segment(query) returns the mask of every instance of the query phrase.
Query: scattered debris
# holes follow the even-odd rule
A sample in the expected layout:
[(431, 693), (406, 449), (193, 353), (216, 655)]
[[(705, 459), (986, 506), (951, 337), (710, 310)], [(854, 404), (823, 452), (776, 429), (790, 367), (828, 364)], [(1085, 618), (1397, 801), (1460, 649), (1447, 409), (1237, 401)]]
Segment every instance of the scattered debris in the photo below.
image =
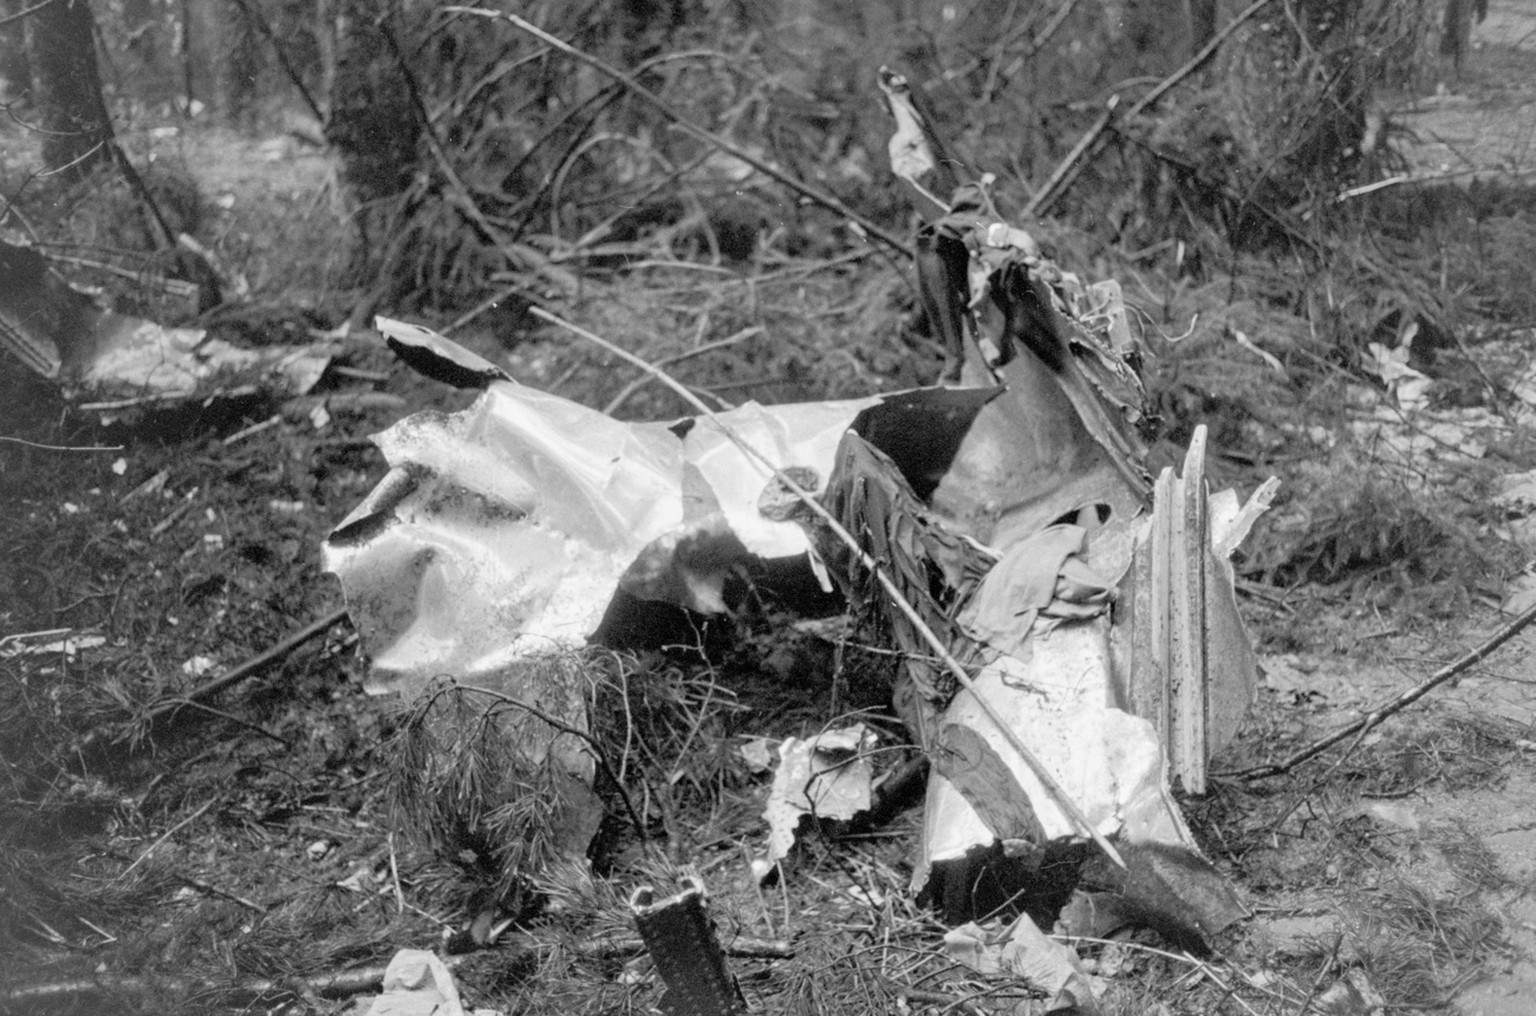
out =
[[(539, 738), (581, 749), (565, 761), (565, 772), (588, 782), (603, 750), (590, 739), (583, 676), (549, 661), (592, 640), (623, 643), (611, 620), (625, 603), (660, 602), (704, 615), (727, 612), (726, 579), (745, 565), (798, 564), (900, 655), (893, 705), (931, 764), (924, 828), (912, 881), (957, 925), (1027, 892), (1047, 866), (1075, 871), (1080, 934), (1144, 923), (1196, 953), (1247, 911), (1225, 878), (1202, 856), (1170, 793), (1170, 771), (1188, 793), (1204, 793), (1208, 757), (1233, 736), (1257, 690), (1256, 661), (1236, 609), (1230, 556), (1275, 494), (1272, 481), (1241, 506), (1235, 494), (1207, 492), (1204, 429), (1197, 430), (1180, 475), (1147, 476), (1141, 432), (1148, 415), (1138, 370), (1147, 355), (1131, 333), (1117, 284), (1086, 284), (1045, 257), (1031, 236), (998, 217), (982, 180), (937, 196), (921, 179), (909, 179), (928, 219), (925, 294), (948, 342), (950, 387), (853, 400), (711, 411), (657, 367), (536, 306), (529, 311), (638, 364), (695, 404), (699, 415), (671, 423), (626, 423), (516, 382), (502, 369), (425, 329), (381, 318), (377, 324), (399, 356), (422, 373), (482, 393), (464, 412), (410, 416), (376, 438), (392, 470), (325, 542), (325, 567), (337, 574), (372, 660), (372, 687), (416, 698), (442, 674), (465, 694), (484, 693), (521, 753)], [(768, 811), (771, 842), (759, 876), (785, 857), (806, 814), (848, 820), (872, 807), (866, 729), (856, 727), (783, 742)], [(937, 135), (897, 88), (886, 89), (902, 126), (901, 165), (932, 176), (948, 163), (922, 151)], [(543, 728), (512, 719), (507, 704), (539, 718)], [(462, 738), (448, 731), (435, 750), (460, 751)], [(489, 811), (506, 802), (458, 802)], [(562, 833), (565, 856), (581, 845)]]
[[(61, 654), (72, 658), (83, 650), (98, 648), (106, 644), (106, 637), (98, 635), (73, 635), (71, 629), (63, 628), (29, 633), (18, 633), (0, 638), (0, 657), (23, 655)], [(49, 638), (47, 642), (36, 643), (31, 640)]]
[(57, 382), (77, 407), (111, 422), (135, 411), (266, 394), (297, 396), (311, 392), (342, 347), (333, 341), (245, 348), (212, 336), (206, 329), (170, 327), (99, 306), (93, 298), (69, 285), (47, 257), (33, 249), (0, 241), (0, 347), (40, 376)]
[[(810, 543), (797, 525), (760, 516), (757, 501), (768, 474), (715, 429), (690, 419), (669, 423), (624, 423), (567, 400), (506, 380), (490, 380), (478, 402), (459, 415), (413, 415), (375, 438), (392, 469), (371, 495), (338, 526), (324, 545), (324, 566), (337, 574), (372, 655), (371, 688), (413, 696), (440, 672), (471, 681), (489, 680), (520, 656), (582, 645), (598, 631), (616, 592), (704, 612), (724, 611), (723, 583), (734, 567), (750, 558), (781, 559), (804, 555)], [(780, 463), (818, 463), (824, 477), (840, 437), (860, 412), (883, 401), (872, 398), (841, 402), (779, 406), (749, 404), (720, 417)], [(425, 343), (420, 330), (381, 318), (378, 328), (399, 343), (407, 335), (423, 364), (428, 352), (456, 348), (446, 337)], [(432, 588), (454, 588), (452, 599), (428, 594)]]
[(872, 768), (868, 755), (876, 740), (873, 731), (861, 723), (825, 732), (809, 739), (787, 738), (778, 745), (779, 762), (764, 813), (770, 829), (767, 859), (754, 861), (754, 875), (762, 880), (792, 848), (798, 826), (806, 818), (846, 821), (870, 808)]
[(949, 958), (985, 975), (1002, 974), (1021, 978), (1049, 997), (1043, 1012), (1066, 1012), (1076, 1016), (1098, 1016), (1102, 1011), (1090, 980), (1072, 950), (1048, 937), (1025, 914), (999, 933), (991, 934), (973, 921), (951, 929), (944, 935), (944, 951)]
[[(382, 994), (371, 1001), (365, 1010), (360, 1006), (355, 1010), (363, 1016), (466, 1016), (467, 1012), (462, 1003), (453, 976), (442, 960), (428, 950), (405, 949), (398, 951), (384, 972), (382, 983)], [(490, 1010), (475, 1010), (472, 1016), (493, 1016)]]

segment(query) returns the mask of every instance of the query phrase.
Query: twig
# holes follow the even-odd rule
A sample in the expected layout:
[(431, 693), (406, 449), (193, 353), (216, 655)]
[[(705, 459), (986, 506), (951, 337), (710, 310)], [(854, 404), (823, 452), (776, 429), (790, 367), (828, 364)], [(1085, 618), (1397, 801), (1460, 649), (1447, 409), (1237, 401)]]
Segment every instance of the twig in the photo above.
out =
[(961, 687), (967, 691), (1030, 770), (1057, 807), (1117, 865), (1124, 868), (1124, 860), (1105, 836), (1096, 828), (998, 710), (904, 596), (884, 566), (873, 558), (821, 503), (748, 442), (680, 382), (647, 361), (597, 335), (537, 306), (530, 308), (531, 314), (584, 338), (655, 376), (658, 380), (681, 396), (749, 457), (762, 465), (768, 472), (804, 503), (853, 554), (857, 561), (878, 580), (894, 607), (903, 614)]
[(906, 984), (887, 975), (878, 973), (874, 975), (880, 983), (898, 999), (905, 1000), (927, 1006), (945, 1006), (947, 1011), (952, 1010), (966, 1013), (970, 1016), (977, 1016), (982, 1011), (969, 999), (948, 993), (919, 988)]
[[(573, 147), (592, 128), (600, 114), (625, 93), (622, 83), (614, 82), (605, 86), (586, 99), (569, 108), (554, 122), (546, 126), (541, 135), (528, 145), (525, 153), (504, 173), (504, 179), (518, 179), (527, 163), (549, 147), (557, 136), (570, 135)], [(630, 77), (638, 77), (660, 65), (675, 60), (717, 56), (714, 50), (690, 50), (671, 53), (665, 53), (630, 68)], [(514, 235), (522, 235), (539, 202), (547, 192), (549, 176), (546, 172), (542, 186), (520, 203), (523, 211), (513, 231)], [(567, 148), (554, 163), (557, 168), (571, 157), (571, 147)], [(589, 114), (587, 121), (578, 127), (572, 126), (578, 115)], [(550, 51), (546, 48), (540, 52), (545, 55)]]
[(1337, 962), (1344, 937), (1344, 933), (1340, 932), (1335, 935), (1335, 941), (1328, 958), (1320, 967), (1300, 1007), (1297, 1011), (1296, 1016), (1307, 1016), (1322, 986), (1323, 980)]
[(448, 158), (432, 126), (432, 120), (423, 98), (410, 62), (390, 25), (381, 22), (378, 29), (394, 57), (410, 98), (427, 145), (450, 187), (461, 198), (462, 211), (485, 240), (504, 252), (510, 252), (508, 246), (489, 222)]
[(279, 413), (267, 419), (250, 425), (234, 433), (223, 439), (222, 445), (228, 447), (277, 425), (282, 422), (282, 417)]
[(1081, 170), (1082, 161), (1091, 147), (1095, 149), (1114, 117), (1119, 99), (1119, 95), (1112, 95), (1106, 104), (1104, 111), (1089, 129), (1079, 140), (1023, 209), (1023, 216), (1027, 218), (1041, 214), (1071, 182)]
[(119, 452), (124, 450), (124, 446), (63, 446), (39, 443), (24, 439), (0, 434), (0, 441), (9, 442), (41, 450), (67, 452)]
[[(1068, 190), (1083, 167), (1100, 148), (1104, 132), (1112, 113), (1112, 109), (1093, 126), (1026, 207), (1025, 215), (1044, 215), (1055, 201)], [(1269, 4), (1272, 0), (1256, 0), (1233, 18), (1197, 53), (1184, 65), (1165, 78), (1125, 112), (1122, 119), (1133, 119), (1206, 63), (1233, 32)]]
[(1339, 203), (1391, 187), (1436, 183), (1468, 176), (1490, 176), (1513, 181), (1522, 180), (1536, 173), (1536, 169), (1513, 169), (1494, 166), (1475, 167), (1423, 174), (1400, 174), (1345, 190), (1336, 195), (1333, 200)]
[(631, 822), (642, 843), (650, 847), (650, 839), (645, 826), (627, 791), (609, 762), (600, 742), (590, 733), (564, 722), (536, 706), (515, 697), (489, 689), (455, 682), (448, 685), (446, 690), (456, 690), (478, 693), (524, 710), (551, 727), (578, 738), (587, 744), (591, 750), (596, 763), (613, 784), (625, 807)]
[(0, 18), (0, 28), (33, 14), (60, 0), (42, 0), (40, 2), (10, 15)]
[(159, 837), (147, 848), (126, 868), (115, 877), (114, 882), (122, 880), (142, 862), (160, 845), (175, 833), (208, 811), (218, 800), (212, 799), (205, 803), (192, 814), (172, 827)]
[(867, 234), (902, 252), (907, 251), (907, 244), (902, 239), (859, 214), (834, 196), (802, 181), (728, 140), (691, 122), (679, 110), (620, 70), (550, 34), (532, 23), (514, 14), (468, 7), (452, 6), (443, 9), (448, 12), (504, 20), (560, 51), (594, 68), (624, 85), (632, 93), (648, 102), (685, 132), (732, 155), (773, 179), (852, 222)]
[(226, 711), (215, 708), (204, 703), (183, 697), (174, 699), (163, 700), (162, 704), (194, 709), (246, 728), (260, 735), (275, 741), (285, 747), (292, 748), (293, 744), (290, 740), (258, 724), (245, 720)]
[[(765, 330), (762, 326), (751, 326), (740, 330), (728, 337), (687, 350), (656, 361), (658, 367), (669, 366), (697, 356), (720, 349), (760, 334)], [(648, 373), (626, 385), (603, 409), (604, 414), (611, 415), (632, 395), (642, 387), (654, 379), (654, 375)]]
[(519, 282), (505, 288), (487, 298), (451, 322), (443, 331), (443, 335), (449, 335), (461, 329), (501, 303), (526, 291), (525, 285)]
[[(255, 912), (264, 914), (268, 912), (267, 907), (206, 882), (180, 872), (169, 872), (168, 876), (204, 894), (226, 899)], [(103, 856), (126, 862), (130, 861), (129, 857), (115, 851), (103, 851)]]
[(386, 840), (393, 892), (396, 900), (397, 908), (397, 913), (403, 913), (406, 906), (399, 874), (394, 834), (392, 831), (387, 834)]
[(1079, 0), (1064, 0), (1047, 24), (1043, 26), (1040, 32), (1031, 38), (1026, 55), (1031, 56), (1042, 48), (1063, 24), (1077, 6)]
[(271, 46), (284, 72), (298, 91), (301, 97), (323, 129), (326, 125), (327, 118), (312, 95), (275, 34), (270, 24), (259, 8), (255, 7), (246, 0), (233, 0), (246, 17), (252, 21)]
[(162, 702), (149, 710), (147, 718), (151, 724), (174, 718), (176, 713), (186, 705), (207, 699), (280, 661), (300, 646), (326, 632), (348, 616), (348, 610), (344, 607), (333, 611), (281, 642), (253, 656), (220, 676), (171, 701)]
[(1281, 775), (1315, 757), (1331, 747), (1358, 733), (1363, 734), (1421, 698), (1435, 688), (1476, 665), (1536, 620), (1536, 606), (1532, 606), (1478, 647), (1436, 673), (1414, 688), (1401, 694), (1365, 716), (1295, 753), (1284, 761), (1220, 775), (1247, 780), (1256, 780)]

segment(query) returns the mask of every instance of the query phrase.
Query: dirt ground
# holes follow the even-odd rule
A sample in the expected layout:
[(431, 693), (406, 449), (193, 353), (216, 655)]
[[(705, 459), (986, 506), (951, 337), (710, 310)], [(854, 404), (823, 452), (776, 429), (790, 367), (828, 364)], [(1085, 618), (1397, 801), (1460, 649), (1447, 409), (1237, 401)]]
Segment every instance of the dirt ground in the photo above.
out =
[[(1522, 0), (1492, 0), (1487, 19), (1473, 30), (1473, 49), (1460, 75), (1452, 75), (1432, 95), (1416, 100), (1401, 117), (1419, 140), (1408, 148), (1415, 173), (1464, 173), (1484, 179), (1531, 174), (1536, 154), (1536, 7)], [(1507, 967), (1465, 988), (1456, 997), (1465, 1016), (1515, 1016), (1530, 1012), (1536, 994), (1536, 843), (1536, 742), (1527, 739), (1520, 758), (1493, 786), (1456, 792), (1418, 790), (1401, 799), (1409, 813), (1396, 817), (1424, 829), (1437, 827), (1466, 830), (1487, 846), (1511, 884), (1493, 894), (1492, 902), (1506, 923), (1511, 951)], [(1427, 708), (1437, 714), (1495, 717), (1531, 731), (1536, 723), (1536, 637), (1524, 634), (1485, 669), (1435, 693)], [(1404, 666), (1346, 666), (1336, 678), (1322, 677), (1329, 668), (1314, 659), (1310, 678), (1296, 686), (1299, 693), (1322, 695), (1334, 720), (1404, 691), (1413, 684)], [(1433, 648), (1409, 643), (1385, 651), (1404, 659), (1422, 659)], [(1287, 660), (1272, 672), (1296, 673)]]

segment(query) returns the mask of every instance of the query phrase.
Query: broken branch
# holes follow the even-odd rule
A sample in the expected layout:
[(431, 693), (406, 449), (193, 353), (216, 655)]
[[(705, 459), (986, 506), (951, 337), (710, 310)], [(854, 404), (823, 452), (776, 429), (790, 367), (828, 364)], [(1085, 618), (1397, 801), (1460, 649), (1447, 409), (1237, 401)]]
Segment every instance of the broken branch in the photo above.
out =
[[(169, 877), (203, 894), (225, 899), (258, 913), (264, 914), (268, 912), (267, 907), (179, 871), (172, 871), (167, 873)], [(126, 862), (137, 863), (124, 854), (111, 850), (104, 850), (103, 856)]]
[(634, 94), (649, 103), (686, 133), (724, 151), (805, 197), (845, 218), (867, 234), (902, 252), (906, 252), (907, 246), (900, 238), (861, 215), (833, 196), (800, 180), (723, 137), (693, 123), (663, 98), (641, 85), (622, 71), (552, 35), (528, 21), (514, 14), (468, 7), (454, 6), (443, 9), (448, 12), (504, 20), (558, 50), (594, 68), (617, 81)]
[(678, 394), (721, 431), (723, 435), (749, 457), (755, 460), (819, 518), (836, 538), (848, 547), (860, 564), (877, 579), (894, 607), (903, 614), (961, 687), (970, 693), (980, 708), (1016, 752), (1063, 814), (1098, 846), (1117, 866), (1126, 867), (1118, 851), (1090, 821), (1040, 760), (1013, 730), (993, 703), (979, 689), (971, 677), (903, 595), (885, 567), (873, 558), (818, 500), (724, 422), (690, 390), (660, 368), (601, 337), (538, 306), (529, 309), (533, 315), (592, 342), (649, 373)]
[[(725, 338), (702, 345), (656, 361), (656, 367), (667, 366), (729, 346), (762, 333), (764, 329), (760, 326), (749, 326)], [(604, 407), (603, 412), (607, 415), (612, 415), (634, 393), (655, 377), (650, 374), (646, 374), (629, 383)]]
[(40, 2), (25, 8), (13, 14), (0, 18), (0, 27), (13, 23), (37, 12), (60, 0), (40, 0)]
[[(1101, 149), (1104, 132), (1112, 118), (1112, 105), (1079, 142), (1026, 207), (1025, 215), (1044, 215), (1059, 197), (1066, 193), (1085, 165)], [(1205, 64), (1233, 32), (1269, 4), (1272, 0), (1255, 0), (1252, 4), (1237, 15), (1212, 37), (1208, 43), (1186, 63), (1164, 79), (1129, 108), (1121, 119), (1133, 119)]]
[(1476, 665), (1536, 620), (1536, 606), (1533, 606), (1472, 651), (1438, 671), (1420, 684), (1338, 731), (1293, 754), (1282, 762), (1224, 774), (1244, 780), (1256, 780), (1284, 774), (1350, 737), (1367, 732), (1385, 720), (1423, 697), (1430, 691)]
[(251, 4), (249, 0), (234, 0), (235, 4), (263, 36), (272, 48), (283, 71), (323, 130), (327, 123), (327, 118), (314, 98), (284, 47), (277, 37), (270, 23), (258, 7)]
[(162, 702), (150, 709), (147, 718), (151, 724), (171, 719), (185, 706), (205, 700), (282, 660), (300, 646), (327, 631), (349, 615), (344, 606), (328, 614), (276, 645), (252, 657), (218, 677), (171, 701)]

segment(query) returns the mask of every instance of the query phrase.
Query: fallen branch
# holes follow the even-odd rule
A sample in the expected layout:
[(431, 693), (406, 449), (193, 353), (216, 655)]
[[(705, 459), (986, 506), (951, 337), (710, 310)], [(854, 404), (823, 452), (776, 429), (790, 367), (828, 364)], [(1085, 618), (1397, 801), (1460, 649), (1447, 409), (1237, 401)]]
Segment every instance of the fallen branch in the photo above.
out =
[(1091, 147), (1096, 154), (1102, 138), (1114, 118), (1120, 96), (1112, 94), (1103, 112), (1089, 129), (1079, 140), (1023, 209), (1023, 216), (1028, 217), (1042, 214), (1077, 176)]
[(323, 130), (327, 123), (327, 118), (306, 85), (303, 79), (276, 35), (270, 23), (260, 10), (247, 0), (234, 0), (235, 4), (257, 28), (272, 48), (283, 71)]
[[(268, 907), (178, 871), (171, 871), (164, 873), (169, 877), (203, 894), (225, 899), (258, 913), (264, 914), (268, 912)], [(127, 862), (133, 861), (128, 856), (114, 850), (104, 850), (101, 855), (117, 860)]]
[(165, 701), (150, 708), (146, 719), (151, 724), (173, 720), (180, 710), (189, 705), (199, 703), (281, 661), (300, 646), (325, 633), (348, 616), (348, 610), (344, 607), (329, 613), (283, 641), (255, 655), (218, 677), (173, 700)]
[(218, 798), (206, 802), (191, 814), (161, 835), (132, 862), (113, 879), (114, 882), (120, 881), (151, 855), (156, 849), (176, 832), (188, 825), (210, 809), (214, 804), (219, 803)]
[(1255, 780), (1281, 775), (1317, 756), (1331, 747), (1353, 736), (1366, 733), (1390, 717), (1423, 697), (1429, 692), (1477, 664), (1536, 620), (1536, 606), (1532, 606), (1474, 650), (1437, 672), (1420, 684), (1338, 731), (1297, 752), (1282, 762), (1219, 775), (1248, 780)]
[[(1112, 107), (1084, 136), (1023, 211), (1026, 216), (1045, 215), (1055, 201), (1069, 190), (1084, 166), (1102, 147), (1103, 134), (1113, 116)], [(1208, 43), (1185, 64), (1168, 76), (1131, 106), (1120, 119), (1132, 120), (1205, 64), (1233, 32), (1269, 4), (1272, 0), (1255, 0), (1252, 4), (1237, 15), (1212, 37)]]
[(40, 2), (25, 8), (13, 14), (0, 18), (0, 27), (3, 27), (35, 13), (60, 0), (42, 0)]
[[(697, 356), (721, 349), (762, 333), (765, 329), (760, 326), (750, 326), (722, 339), (711, 342), (656, 361), (658, 367), (669, 366)], [(603, 409), (604, 414), (611, 415), (632, 395), (647, 383), (654, 379), (654, 375), (647, 374), (627, 384)]]
[(842, 216), (867, 234), (904, 253), (909, 249), (905, 241), (861, 215), (833, 196), (800, 180), (725, 138), (693, 123), (663, 98), (643, 86), (622, 71), (552, 35), (528, 21), (514, 14), (468, 7), (452, 6), (443, 9), (448, 12), (504, 20), (558, 50), (592, 67), (619, 82), (633, 94), (649, 103), (686, 133), (737, 158), (808, 199)]
[(875, 560), (819, 501), (725, 423), (689, 389), (661, 369), (601, 337), (538, 306), (529, 309), (533, 315), (592, 342), (649, 373), (686, 400), (740, 450), (763, 467), (821, 520), (838, 540), (848, 547), (860, 564), (877, 579), (894, 607), (903, 614), (961, 687), (965, 688), (1037, 779), (1058, 808), (1118, 866), (1126, 867), (1117, 849), (1092, 824), (1051, 773), (1011, 727), (993, 703), (977, 687), (971, 677), (903, 595), (883, 564)]
[(875, 976), (879, 983), (898, 1000), (925, 1006), (941, 1006), (941, 1012), (961, 1012), (973, 1016), (978, 1016), (983, 1011), (968, 999), (943, 992), (918, 988), (881, 973), (876, 973)]

